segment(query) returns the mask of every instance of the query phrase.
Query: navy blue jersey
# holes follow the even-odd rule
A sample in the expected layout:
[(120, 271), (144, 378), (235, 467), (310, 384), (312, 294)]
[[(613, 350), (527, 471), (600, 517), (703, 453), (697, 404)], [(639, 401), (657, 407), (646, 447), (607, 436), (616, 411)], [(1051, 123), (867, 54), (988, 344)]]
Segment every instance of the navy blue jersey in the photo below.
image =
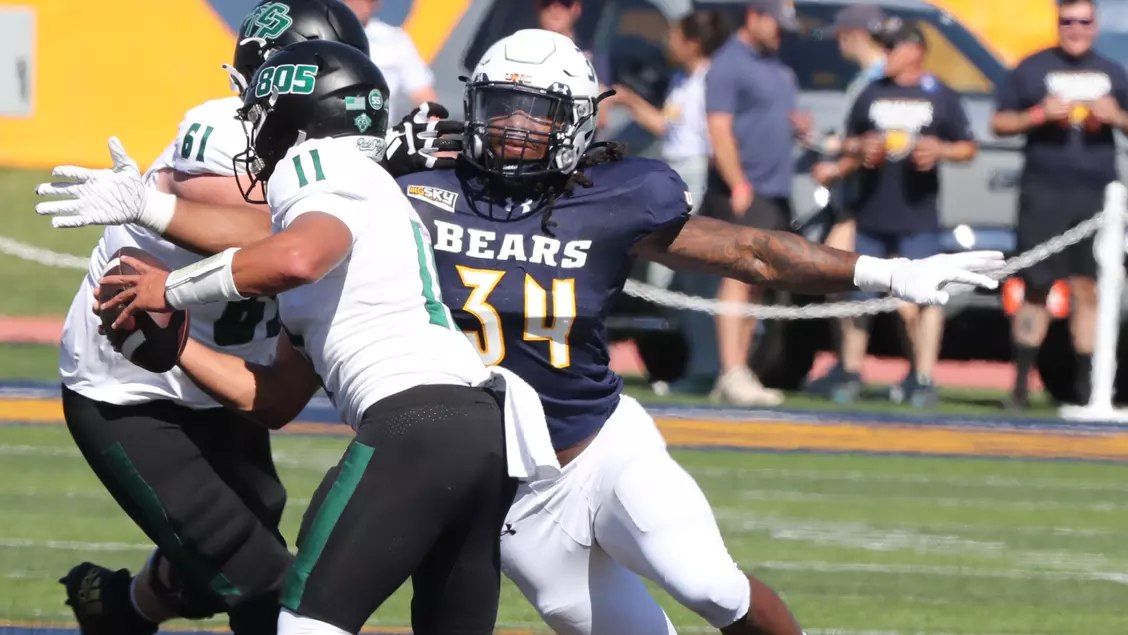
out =
[(1078, 57), (1072, 57), (1056, 46), (1031, 55), (1016, 66), (999, 87), (996, 98), (998, 109), (1002, 111), (1026, 110), (1040, 103), (1051, 93), (1074, 105), (1068, 119), (1063, 122), (1048, 122), (1029, 131), (1026, 136), (1024, 173), (1028, 182), (1050, 182), (1056, 185), (1072, 185), (1083, 184), (1102, 188), (1109, 182), (1117, 179), (1116, 160), (1116, 143), (1113, 129), (1092, 119), (1090, 108), (1095, 101), (1106, 95), (1112, 96), (1122, 108), (1128, 108), (1128, 75), (1119, 64), (1092, 51)]
[(465, 164), (454, 170), (425, 171), (399, 178), (399, 183), (430, 231), (444, 302), (450, 307), (460, 328), (472, 339), (487, 364), (505, 366), (529, 382), (541, 396), (555, 448), (568, 448), (600, 429), (618, 403), (623, 380), (610, 370), (604, 320), (615, 296), (620, 292), (633, 261), (631, 250), (642, 237), (688, 218), (688, 195), (683, 180), (664, 163), (647, 159), (629, 158), (584, 169), (592, 187), (575, 186), (572, 196), (558, 197), (546, 224), (541, 198), (514, 200), (485, 189), (480, 174)]

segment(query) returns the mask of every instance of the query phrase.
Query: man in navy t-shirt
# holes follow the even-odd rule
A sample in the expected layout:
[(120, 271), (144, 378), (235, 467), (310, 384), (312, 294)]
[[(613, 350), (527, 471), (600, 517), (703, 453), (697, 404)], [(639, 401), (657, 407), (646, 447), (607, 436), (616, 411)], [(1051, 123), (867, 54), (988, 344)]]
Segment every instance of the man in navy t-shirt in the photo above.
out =
[[(865, 87), (852, 107), (846, 123), (845, 155), (833, 166), (832, 177), (839, 178), (857, 172), (858, 190), (849, 203), (857, 222), (856, 252), (881, 257), (923, 258), (939, 253), (938, 191), (940, 162), (966, 162), (974, 158), (977, 148), (958, 94), (924, 70), (926, 39), (916, 26), (891, 17), (887, 22), (881, 37), (889, 51), (885, 77)], [(943, 323), (943, 309), (905, 304), (900, 309), (912, 346), (912, 370), (891, 395), (895, 401), (909, 400), (918, 407), (933, 405), (938, 397), (931, 376), (938, 356)], [(842, 321), (844, 380), (860, 390), (860, 371), (867, 347), (869, 322), (864, 318), (853, 318)]]
[[(1114, 130), (1128, 131), (1128, 80), (1123, 67), (1091, 50), (1097, 33), (1095, 6), (1091, 0), (1061, 0), (1059, 8), (1059, 45), (1032, 55), (1021, 62), (999, 87), (992, 127), (997, 136), (1026, 135), (1025, 164), (1020, 185), (1018, 231), (1018, 247), (1022, 252), (1064, 231), (1103, 208), (1103, 187), (1117, 179)], [(1096, 304), (1095, 264), (1091, 238), (1022, 272), (1026, 299), (1014, 318), (1012, 333), (1017, 374), (1011, 403), (1018, 408), (1027, 406), (1027, 378), (1051, 320), (1045, 301), (1054, 281), (1069, 278), (1072, 300), (1071, 329), (1077, 360), (1076, 400), (1087, 402)]]

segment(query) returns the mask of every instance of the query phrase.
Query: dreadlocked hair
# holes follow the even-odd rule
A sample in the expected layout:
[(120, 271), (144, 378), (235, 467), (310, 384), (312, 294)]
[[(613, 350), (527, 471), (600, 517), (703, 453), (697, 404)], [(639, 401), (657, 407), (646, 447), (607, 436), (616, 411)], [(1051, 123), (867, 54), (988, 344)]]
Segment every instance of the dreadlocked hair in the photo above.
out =
[(577, 185), (584, 188), (591, 188), (594, 183), (582, 172), (585, 168), (617, 161), (626, 156), (626, 145), (618, 142), (597, 142), (592, 144), (580, 159), (575, 170), (562, 180), (557, 179), (543, 181), (536, 184), (534, 192), (544, 200), (541, 216), (541, 232), (547, 236), (554, 237), (552, 213), (556, 201), (561, 197), (571, 197)]

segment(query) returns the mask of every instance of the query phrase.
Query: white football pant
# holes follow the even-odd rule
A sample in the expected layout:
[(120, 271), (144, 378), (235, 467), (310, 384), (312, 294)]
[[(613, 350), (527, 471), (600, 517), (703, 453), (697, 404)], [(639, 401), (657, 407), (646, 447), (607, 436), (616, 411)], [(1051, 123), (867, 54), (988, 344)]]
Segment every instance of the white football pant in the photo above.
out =
[(747, 614), (750, 606), (750, 584), (727, 551), (708, 502), (693, 478), (671, 458), (653, 420), (635, 399), (625, 396), (593, 442), (554, 479), (520, 485), (501, 538), (502, 567), (555, 632), (567, 635), (665, 635), (676, 631), (639, 576), (654, 581), (679, 602), (719, 629), (731, 625)]

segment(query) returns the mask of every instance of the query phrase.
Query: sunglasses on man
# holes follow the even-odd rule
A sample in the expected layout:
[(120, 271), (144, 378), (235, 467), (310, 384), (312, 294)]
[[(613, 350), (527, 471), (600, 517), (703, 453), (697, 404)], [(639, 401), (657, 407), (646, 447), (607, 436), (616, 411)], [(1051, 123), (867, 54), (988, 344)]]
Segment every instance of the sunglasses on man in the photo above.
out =
[(546, 8), (556, 4), (569, 8), (576, 4), (580, 0), (538, 0), (538, 3), (541, 8)]
[(1090, 18), (1067, 18), (1063, 17), (1058, 20), (1059, 26), (1066, 27), (1077, 25), (1078, 26), (1089, 27), (1094, 24), (1094, 19)]

